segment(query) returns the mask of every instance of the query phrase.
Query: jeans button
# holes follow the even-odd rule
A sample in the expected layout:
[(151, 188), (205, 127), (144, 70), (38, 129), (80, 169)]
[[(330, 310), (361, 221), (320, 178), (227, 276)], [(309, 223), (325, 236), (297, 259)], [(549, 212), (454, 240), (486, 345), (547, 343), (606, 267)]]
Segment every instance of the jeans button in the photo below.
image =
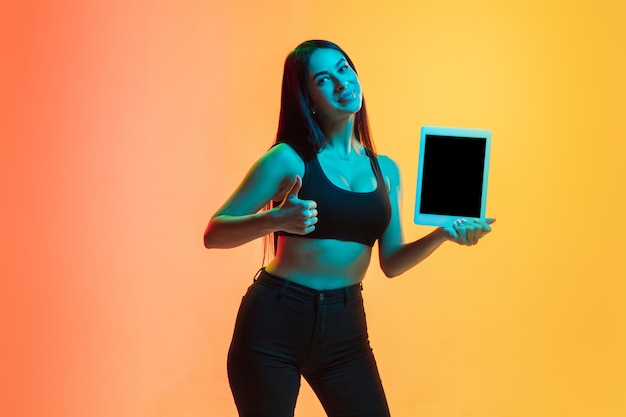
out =
[(319, 297), (320, 300), (323, 300), (324, 299), (324, 295), (322, 292)]

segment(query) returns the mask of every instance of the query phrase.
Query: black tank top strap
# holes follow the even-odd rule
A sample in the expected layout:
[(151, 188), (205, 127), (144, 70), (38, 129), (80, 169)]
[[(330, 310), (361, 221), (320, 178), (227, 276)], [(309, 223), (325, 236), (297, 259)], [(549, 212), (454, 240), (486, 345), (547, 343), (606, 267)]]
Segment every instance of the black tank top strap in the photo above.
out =
[(380, 165), (377, 156), (372, 155), (369, 151), (366, 150), (366, 155), (370, 158), (370, 162), (374, 173), (376, 176), (379, 183), (384, 185), (384, 179)]

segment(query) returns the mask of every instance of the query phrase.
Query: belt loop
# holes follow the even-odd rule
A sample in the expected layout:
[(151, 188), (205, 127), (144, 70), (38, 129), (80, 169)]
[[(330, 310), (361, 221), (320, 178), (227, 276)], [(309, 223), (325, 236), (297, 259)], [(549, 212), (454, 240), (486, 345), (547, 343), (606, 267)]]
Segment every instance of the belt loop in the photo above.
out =
[(276, 299), (280, 299), (284, 294), (287, 290), (290, 283), (290, 281), (288, 280), (284, 280), (284, 283), (280, 291), (276, 296)]

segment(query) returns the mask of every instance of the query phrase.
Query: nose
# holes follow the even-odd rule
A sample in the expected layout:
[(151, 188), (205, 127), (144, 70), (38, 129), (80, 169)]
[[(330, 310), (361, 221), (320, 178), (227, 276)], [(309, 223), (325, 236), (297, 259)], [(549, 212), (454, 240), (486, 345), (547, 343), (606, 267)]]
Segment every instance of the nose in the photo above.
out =
[(348, 87), (349, 83), (349, 81), (344, 81), (346, 82), (339, 82), (337, 88), (338, 91), (342, 91)]

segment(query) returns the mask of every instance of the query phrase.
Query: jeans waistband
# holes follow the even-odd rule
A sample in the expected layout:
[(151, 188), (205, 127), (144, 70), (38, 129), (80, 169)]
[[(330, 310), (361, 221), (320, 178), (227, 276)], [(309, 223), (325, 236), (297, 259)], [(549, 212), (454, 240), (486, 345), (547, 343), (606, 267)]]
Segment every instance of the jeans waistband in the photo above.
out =
[(302, 299), (327, 303), (329, 304), (338, 303), (342, 303), (354, 297), (360, 296), (362, 289), (361, 283), (342, 288), (329, 290), (317, 290), (282, 278), (265, 271), (265, 269), (261, 269), (255, 278), (254, 282), (260, 285), (277, 290), (279, 297), (285, 295), (295, 295)]

